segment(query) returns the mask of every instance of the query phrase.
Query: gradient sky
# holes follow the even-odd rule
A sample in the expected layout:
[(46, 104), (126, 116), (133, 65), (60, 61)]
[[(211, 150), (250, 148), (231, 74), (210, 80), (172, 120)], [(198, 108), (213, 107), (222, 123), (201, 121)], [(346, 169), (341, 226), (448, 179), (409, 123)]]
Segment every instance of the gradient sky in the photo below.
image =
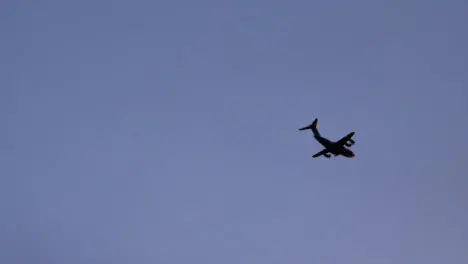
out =
[[(47, 0), (3, 1), (0, 7), (1, 60), (0, 68), (1, 173), (0, 264), (195, 264), (407, 264), (468, 264), (468, 117), (468, 1), (405, 0), (309, 1), (248, 0), (228, 1), (201, 0), (197, 1)], [(321, 133), (334, 141), (355, 130), (355, 158), (311, 159), (312, 155), (322, 149), (309, 132), (298, 132), (297, 128), (311, 123), (317, 117)]]

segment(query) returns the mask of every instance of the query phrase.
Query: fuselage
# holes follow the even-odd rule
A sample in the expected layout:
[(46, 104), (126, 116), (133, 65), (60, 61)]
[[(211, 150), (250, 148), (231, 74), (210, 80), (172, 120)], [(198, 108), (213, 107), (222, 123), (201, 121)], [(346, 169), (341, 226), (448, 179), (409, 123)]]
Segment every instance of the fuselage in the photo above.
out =
[(354, 157), (355, 155), (352, 151), (344, 146), (340, 145), (335, 142), (329, 140), (329, 139), (319, 136), (314, 136), (317, 141), (331, 153), (336, 156), (341, 155), (350, 158)]

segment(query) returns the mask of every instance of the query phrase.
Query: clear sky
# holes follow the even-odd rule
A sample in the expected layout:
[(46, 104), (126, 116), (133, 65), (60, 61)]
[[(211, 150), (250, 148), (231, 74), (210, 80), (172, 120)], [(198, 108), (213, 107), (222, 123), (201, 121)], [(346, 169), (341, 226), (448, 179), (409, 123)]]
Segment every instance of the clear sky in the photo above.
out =
[[(467, 153), (468, 117), (468, 1), (405, 0), (309, 1), (248, 0), (228, 1), (180, 1), (64, 0), (24, 1), (4, 0), (0, 6), (0, 96), (1, 140), (0, 193), (0, 263), (9, 264), (190, 264), (319, 264), (468, 263), (468, 162)], [(317, 117), (321, 133), (334, 141), (355, 130), (355, 158), (310, 158), (322, 149), (309, 132), (298, 132), (299, 127), (310, 124)]]

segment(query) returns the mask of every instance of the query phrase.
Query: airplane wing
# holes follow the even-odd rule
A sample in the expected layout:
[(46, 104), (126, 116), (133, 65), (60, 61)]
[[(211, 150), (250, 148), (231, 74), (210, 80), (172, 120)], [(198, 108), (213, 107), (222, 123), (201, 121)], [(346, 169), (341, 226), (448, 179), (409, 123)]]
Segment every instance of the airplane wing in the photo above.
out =
[(346, 144), (349, 140), (350, 141), (353, 136), (354, 136), (355, 132), (352, 132), (350, 133), (338, 141), (337, 140), (337, 144), (342, 145), (342, 146)]
[(327, 149), (323, 149), (323, 150), (317, 153), (312, 156), (314, 158), (316, 158), (322, 155), (323, 155), (328, 158), (330, 158), (330, 156), (328, 153), (327, 155), (328, 151)]

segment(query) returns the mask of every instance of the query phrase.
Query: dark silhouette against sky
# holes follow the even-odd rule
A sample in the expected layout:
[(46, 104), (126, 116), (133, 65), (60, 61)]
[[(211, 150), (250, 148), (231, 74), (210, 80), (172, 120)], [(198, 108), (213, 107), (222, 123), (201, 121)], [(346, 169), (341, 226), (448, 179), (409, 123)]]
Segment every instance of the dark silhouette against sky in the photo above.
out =
[[(21, 1), (3, 0), (0, 19), (1, 49), (1, 174), (0, 263), (9, 264), (146, 264), (355, 264), (416, 264), (468, 264), (468, 156), (468, 57), (468, 1), (361, 0), (353, 1), (209, 1), (131, 1), (89, 0)], [(310, 123), (318, 117), (320, 133), (334, 141), (355, 130), (354, 158), (311, 158), (321, 147), (310, 134), (296, 130)]]

